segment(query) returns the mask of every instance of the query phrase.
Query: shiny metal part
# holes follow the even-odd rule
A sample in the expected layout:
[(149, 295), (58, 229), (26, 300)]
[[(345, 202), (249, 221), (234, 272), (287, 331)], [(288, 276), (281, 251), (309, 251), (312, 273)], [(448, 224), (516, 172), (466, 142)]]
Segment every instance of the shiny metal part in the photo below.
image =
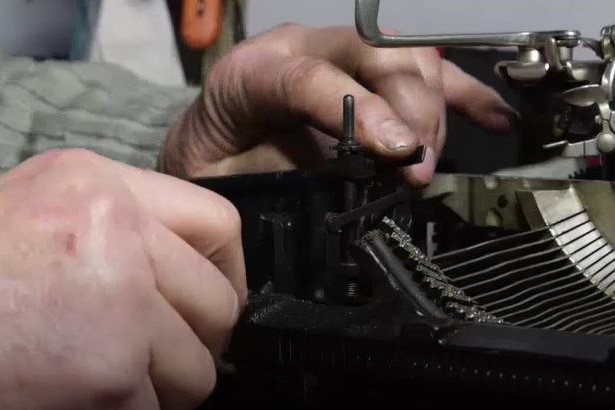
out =
[(496, 72), (503, 77), (522, 82), (529, 81), (534, 82), (543, 79), (550, 71), (561, 72), (566, 72), (570, 78), (578, 78), (587, 79), (596, 75), (595, 63), (589, 63), (573, 62), (573, 48), (590, 45), (593, 50), (598, 42), (592, 42), (581, 37), (581, 32), (574, 30), (531, 31), (492, 33), (460, 34), (406, 35), (395, 35), (383, 33), (378, 23), (380, 0), (355, 0), (355, 24), (358, 32), (364, 42), (374, 47), (394, 48), (399, 47), (422, 47), (426, 46), (439, 47), (470, 47), (474, 46), (513, 47), (517, 48), (519, 60), (502, 62), (496, 65)]
[[(357, 31), (364, 42), (374, 47), (394, 48), (399, 47), (461, 47), (484, 46), (517, 48), (517, 60), (498, 62), (494, 68), (497, 75), (512, 84), (517, 84), (521, 86), (560, 83), (562, 87), (553, 87), (553, 99), (560, 97), (557, 93), (564, 89), (563, 96), (573, 107), (586, 106), (585, 102), (591, 101), (590, 105), (597, 104), (600, 112), (601, 129), (580, 141), (556, 140), (561, 131), (554, 132), (552, 138), (547, 139), (541, 146), (547, 150), (554, 150), (555, 155), (571, 158), (610, 154), (615, 152), (615, 117), (611, 115), (609, 101), (614, 101), (615, 89), (615, 25), (602, 27), (600, 39), (585, 38), (576, 30), (534, 31), (456, 34), (404, 35), (386, 34), (380, 29), (378, 21), (380, 0), (355, 0), (355, 23)], [(574, 50), (577, 46), (593, 50), (598, 60), (574, 60)]]
[(570, 89), (562, 93), (563, 100), (569, 105), (577, 107), (589, 107), (595, 105), (597, 106), (600, 114), (597, 118), (597, 122), (602, 125), (602, 131), (595, 138), (575, 143), (570, 143), (566, 141), (561, 141), (545, 145), (544, 149), (561, 149), (560, 155), (566, 157), (581, 157), (593, 155), (608, 154), (615, 152), (615, 130), (613, 126), (615, 116), (614, 116), (609, 103), (609, 98), (604, 86), (596, 84), (590, 84)]
[(609, 101), (615, 100), (615, 89), (614, 91), (615, 83), (615, 63), (610, 61), (605, 68), (603, 74), (600, 84)]
[(542, 49), (549, 47), (575, 47), (581, 45), (581, 37), (579, 31), (571, 30), (532, 32), (488, 33), (478, 34), (451, 34), (429, 35), (391, 35), (383, 33), (379, 28), (378, 21), (380, 0), (355, 0), (355, 21), (359, 34), (365, 42), (375, 47), (408, 47), (431, 46), (509, 46)]
[[(464, 221), (473, 226), (518, 231), (519, 233), (444, 254), (435, 253), (429, 271), (437, 272), (438, 280), (432, 275), (424, 276), (430, 287), (455, 300), (457, 314), (466, 308), (458, 294), (467, 295), (471, 308), (515, 325), (600, 334), (615, 334), (615, 220), (612, 216), (615, 200), (614, 184), (604, 181), (551, 180), (535, 178), (453, 175), (439, 174), (422, 195), (426, 198), (438, 198)], [(596, 116), (597, 127), (589, 127), (589, 135), (569, 141), (555, 135), (567, 135), (557, 132), (537, 145), (565, 157), (578, 158), (590, 156), (615, 154), (615, 116), (610, 106), (615, 99), (615, 26), (604, 26), (599, 39), (585, 38), (576, 30), (497, 33), (412, 35), (383, 34), (378, 23), (380, 0), (355, 0), (356, 28), (363, 41), (373, 47), (458, 47), (487, 46), (516, 48), (516, 59), (495, 64), (497, 75), (514, 85), (549, 92), (555, 107), (565, 107), (558, 115), (581, 112), (584, 118)], [(574, 50), (578, 47), (590, 48), (598, 57), (597, 61), (574, 60)], [(398, 246), (407, 255), (413, 254), (410, 249)], [(565, 118), (565, 125), (573, 122)]]
[(603, 58), (607, 61), (613, 61), (615, 58), (615, 25), (603, 27), (601, 31), (600, 48), (601, 53)]
[[(539, 210), (532, 211), (531, 207), (526, 207), (520, 212), (520, 198), (525, 192), (548, 191), (560, 191), (564, 193), (569, 189), (573, 189), (588, 217), (600, 230), (610, 243), (615, 243), (615, 219), (612, 215), (612, 210), (615, 205), (615, 184), (608, 181), (596, 181), (519, 177), (452, 174), (437, 174), (430, 185), (422, 193), (422, 198), (437, 198), (468, 224), (481, 227), (494, 226), (491, 222), (497, 219), (499, 228), (524, 231), (528, 229), (528, 221), (543, 220)], [(530, 232), (524, 234), (536, 240), (535, 234)], [(565, 201), (568, 197), (562, 193), (560, 200)], [(540, 226), (544, 231), (544, 224), (532, 224), (532, 226)], [(532, 239), (523, 239), (527, 243)], [(489, 214), (498, 216), (493, 218)], [(502, 207), (504, 201), (506, 206)]]
[(597, 139), (593, 139), (572, 143), (565, 141), (561, 141), (554, 143), (544, 145), (543, 148), (549, 150), (559, 150), (558, 155), (568, 158), (584, 157), (598, 155), (600, 154), (597, 144)]
[(462, 290), (487, 313), (514, 325), (552, 329), (561, 331), (603, 334), (615, 334), (615, 221), (610, 215), (615, 203), (615, 192), (611, 183), (603, 181), (575, 181), (454, 175), (437, 175), (433, 192), (425, 192), (426, 197), (438, 197), (466, 221), (483, 226), (487, 225), (484, 216), (490, 207), (497, 207), (497, 197), (504, 195), (509, 198), (510, 216), (507, 220), (509, 229), (516, 225), (520, 233), (481, 243), (468, 248), (433, 256), (433, 261), (449, 279), (450, 283)]

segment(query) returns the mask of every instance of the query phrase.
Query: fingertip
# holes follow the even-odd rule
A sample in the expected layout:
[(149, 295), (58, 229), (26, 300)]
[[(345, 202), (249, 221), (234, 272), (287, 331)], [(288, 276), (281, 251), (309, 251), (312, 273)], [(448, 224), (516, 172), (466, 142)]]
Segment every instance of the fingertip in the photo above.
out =
[(425, 189), (431, 182), (435, 173), (437, 161), (433, 148), (427, 146), (424, 159), (422, 163), (406, 167), (402, 170), (404, 177), (411, 187), (418, 189)]
[(486, 128), (492, 129), (492, 130), (504, 133), (509, 132), (511, 128), (511, 123), (508, 115), (501, 114), (496, 112), (497, 113), (491, 113), (482, 119)]

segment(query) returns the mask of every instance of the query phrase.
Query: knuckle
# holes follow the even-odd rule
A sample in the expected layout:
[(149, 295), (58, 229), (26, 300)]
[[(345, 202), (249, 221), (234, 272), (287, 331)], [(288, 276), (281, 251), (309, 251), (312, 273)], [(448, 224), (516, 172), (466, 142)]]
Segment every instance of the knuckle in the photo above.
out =
[(237, 322), (241, 313), (245, 308), (247, 304), (248, 300), (248, 293), (247, 284), (248, 283), (244, 282), (242, 288), (236, 292), (237, 300), (237, 308), (238, 310), (236, 314), (235, 322)]
[(362, 56), (359, 68), (360, 75), (367, 79), (378, 79), (384, 76), (395, 75), (406, 75), (421, 76), (421, 72), (419, 67), (411, 50), (407, 49), (370, 48)]
[[(103, 198), (111, 195), (106, 186), (97, 186), (102, 182), (95, 177), (95, 170), (91, 169), (87, 172), (82, 166), (72, 166), (67, 164), (66, 166), (62, 166), (63, 171), (61, 177), (63, 181), (63, 187), (56, 187), (58, 193), (63, 192), (66, 198), (76, 202), (82, 206), (86, 206), (96, 197)], [(81, 207), (76, 210), (82, 210)]]
[(217, 197), (218, 200), (216, 204), (216, 218), (222, 225), (218, 231), (221, 236), (218, 239), (222, 246), (235, 241), (240, 240), (242, 231), (242, 223), (240, 214), (236, 207), (228, 200), (222, 197)]
[(305, 26), (299, 23), (295, 22), (284, 22), (274, 26), (272, 30), (274, 32), (276, 32), (276, 34), (281, 33), (286, 33), (290, 31), (292, 32), (300, 30), (303, 30)]
[(0, 180), (3, 182), (14, 180), (26, 177), (34, 177), (48, 170), (54, 164), (56, 160), (64, 155), (66, 150), (60, 149), (51, 149), (44, 152), (32, 156), (24, 161), (1, 176)]
[(235, 291), (229, 283), (226, 290), (224, 291), (225, 295), (222, 299), (225, 305), (222, 311), (226, 313), (220, 317), (219, 329), (226, 335), (232, 332), (239, 319), (240, 305), (239, 297)]
[(363, 129), (370, 129), (377, 124), (391, 119), (391, 108), (387, 101), (381, 96), (375, 93), (370, 93), (357, 98), (356, 106), (357, 136), (360, 138), (364, 136)]
[(307, 28), (303, 25), (295, 22), (285, 22), (275, 26), (270, 30), (264, 33), (262, 39), (258, 37), (259, 48), (266, 46), (284, 53), (284, 54), (289, 55), (293, 54), (295, 42), (295, 40), (305, 32)]
[(110, 244), (122, 240), (122, 236), (127, 239), (130, 232), (126, 227), (132, 224), (130, 215), (128, 215), (113, 196), (107, 195), (100, 195), (99, 197), (86, 201), (83, 205), (82, 226), (79, 228), (80, 248), (83, 254), (90, 254), (94, 256), (102, 252), (106, 252), (106, 244)]
[(431, 60), (436, 61), (440, 61), (441, 57), (440, 53), (437, 48), (433, 47), (427, 47), (423, 49), (423, 53), (431, 59)]
[(262, 52), (266, 50), (272, 50), (280, 53), (284, 55), (292, 55), (296, 48), (296, 39), (307, 30), (307, 27), (297, 22), (285, 22), (276, 25), (265, 31), (246, 40), (232, 49), (229, 54), (237, 53), (241, 53), (245, 52), (249, 54), (251, 50), (256, 53)]
[[(134, 396), (138, 389), (140, 384), (138, 375), (123, 366), (119, 363), (115, 363), (121, 367), (114, 369), (107, 369), (101, 366), (90, 368), (83, 366), (78, 370), (79, 379), (77, 382), (81, 385), (88, 396), (90, 401), (110, 406), (121, 406), (130, 401)], [(121, 371), (124, 367), (125, 371)], [(116, 362), (112, 359), (111, 362)]]
[(204, 401), (211, 397), (217, 385), (217, 375), (216, 371), (212, 369), (209, 373), (208, 377), (204, 381), (202, 390), (201, 395), (198, 399), (199, 403)]
[[(217, 274), (216, 280), (212, 282), (215, 289), (215, 296), (204, 302), (199, 312), (193, 311), (191, 315), (198, 315), (188, 319), (190, 322), (199, 323), (197, 333), (203, 337), (207, 345), (208, 337), (212, 338), (210, 341), (227, 339), (232, 332), (239, 319), (240, 311), (239, 297), (230, 282), (219, 272), (215, 270), (212, 272), (209, 264), (205, 264), (205, 269), (212, 273)], [(205, 321), (199, 320), (199, 316), (200, 312), (209, 312)], [(215, 344), (208, 347), (213, 347), (217, 351)]]
[(81, 165), (87, 164), (90, 165), (93, 163), (97, 162), (100, 156), (94, 152), (90, 150), (82, 148), (70, 148), (60, 150), (52, 154), (53, 158), (51, 162), (52, 165), (64, 166)]
[[(87, 346), (76, 346), (77, 352), (56, 368), (57, 374), (66, 376), (58, 380), (67, 381), (78, 388), (79, 395), (88, 402), (105, 404), (104, 408), (124, 408), (125, 403), (131, 401), (143, 384), (144, 375), (146, 375), (150, 358), (147, 343), (135, 343), (125, 342), (119, 345), (108, 338), (103, 336), (102, 340), (89, 339), (89, 343), (94, 343), (97, 347)], [(107, 345), (103, 345), (106, 341)]]
[(112, 236), (117, 236), (119, 230), (126, 231), (128, 227), (136, 227), (135, 212), (124, 196), (120, 195), (116, 190), (103, 188), (98, 189), (94, 186), (92, 177), (84, 173), (71, 173), (64, 178), (68, 190), (64, 191), (58, 190), (61, 195), (53, 195), (47, 196), (37, 203), (28, 205), (22, 209), (27, 231), (42, 233), (52, 245), (54, 249), (68, 256), (77, 256), (84, 252), (91, 252), (103, 242), (109, 242), (113, 240)]
[(436, 48), (432, 47), (419, 47), (412, 50), (413, 54), (427, 61), (432, 62), (437, 62), (441, 60), (440, 54)]
[(230, 296), (231, 304), (231, 312), (229, 315), (229, 320), (230, 326), (229, 331), (231, 331), (237, 323), (239, 319), (239, 317), (243, 303), (240, 298), (236, 291), (233, 288)]
[(84, 149), (77, 148), (75, 149), (63, 149), (48, 154), (49, 156), (40, 158), (43, 163), (42, 172), (47, 172), (54, 171), (53, 175), (61, 174), (60, 177), (62, 181), (50, 177), (49, 182), (54, 181), (57, 189), (67, 189), (79, 191), (89, 188), (92, 189), (100, 184), (97, 181), (98, 177), (100, 156), (94, 152)]
[(323, 73), (331, 69), (331, 64), (325, 60), (311, 57), (293, 57), (286, 62), (279, 77), (277, 87), (277, 93), (283, 101), (299, 112), (309, 111), (309, 107), (297, 106), (296, 101), (303, 101), (297, 97), (309, 92), (309, 87), (321, 77)]
[[(69, 175), (79, 169), (81, 175), (86, 176), (91, 175), (95, 169), (94, 167), (102, 157), (88, 150), (75, 148), (77, 149), (53, 149), (33, 156), (27, 159), (12, 169), (1, 177), (0, 181), (5, 182), (20, 180), (32, 180), (38, 177), (45, 177), (46, 182), (50, 183), (53, 181), (48, 176), (50, 172), (60, 168), (62, 176)], [(84, 172), (84, 167), (87, 167), (87, 172)], [(54, 184), (59, 186), (59, 183)]]
[(193, 400), (197, 406), (207, 400), (214, 392), (217, 385), (218, 379), (216, 368), (212, 354), (208, 349), (205, 349), (202, 368), (203, 372), (200, 377), (199, 388)]
[(27, 161), (30, 163), (35, 164), (35, 166), (39, 166), (51, 163), (60, 155), (65, 151), (61, 149), (52, 149), (42, 153), (34, 155)]

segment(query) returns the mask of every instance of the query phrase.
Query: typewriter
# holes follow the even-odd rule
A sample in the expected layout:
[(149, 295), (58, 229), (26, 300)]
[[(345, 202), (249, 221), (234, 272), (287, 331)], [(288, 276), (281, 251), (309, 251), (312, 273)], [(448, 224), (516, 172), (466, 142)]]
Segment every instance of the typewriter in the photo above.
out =
[[(382, 162), (365, 151), (354, 140), (354, 101), (351, 94), (342, 100), (344, 133), (335, 147), (338, 156), (312, 169), (211, 178), (193, 181), (230, 199), (240, 211), (250, 296), (248, 306), (235, 331), (227, 356), (219, 366), (218, 388), (203, 408), (234, 408), (244, 404), (296, 408), (400, 406), (418, 408), (470, 405), (474, 408), (500, 408), (567, 403), (604, 409), (615, 404), (615, 197), (615, 142), (614, 89), (615, 27), (604, 27), (598, 39), (585, 38), (577, 30), (485, 34), (412, 36), (383, 34), (378, 25), (379, 0), (355, 1), (356, 28), (362, 39), (373, 47), (503, 47), (513, 50), (515, 58), (499, 62), (493, 67), (499, 78), (523, 100), (524, 147), (538, 158), (592, 159), (598, 166), (582, 175), (547, 178), (509, 175), (475, 175), (439, 172), (426, 190), (414, 191), (400, 180), (397, 168), (422, 161), (423, 150), (398, 163)], [(591, 51), (596, 58), (578, 61), (574, 55), (581, 47)], [(540, 175), (540, 160), (534, 166)]]

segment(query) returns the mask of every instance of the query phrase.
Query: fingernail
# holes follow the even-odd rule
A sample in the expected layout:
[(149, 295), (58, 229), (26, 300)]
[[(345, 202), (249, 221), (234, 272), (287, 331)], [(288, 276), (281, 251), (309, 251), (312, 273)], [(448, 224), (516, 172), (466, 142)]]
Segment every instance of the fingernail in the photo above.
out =
[(410, 131), (407, 126), (397, 120), (387, 120), (380, 125), (379, 130), (379, 140), (386, 148), (392, 151), (403, 151), (412, 148), (416, 145), (416, 138)]
[(490, 116), (490, 120), (492, 127), (506, 132), (510, 130), (511, 126), (511, 122), (509, 119), (510, 115), (507, 115), (494, 113)]
[(495, 106), (494, 112), (500, 114), (508, 116), (512, 118), (519, 118), (520, 116), (519, 112), (506, 102), (505, 101), (501, 101), (498, 105)]

